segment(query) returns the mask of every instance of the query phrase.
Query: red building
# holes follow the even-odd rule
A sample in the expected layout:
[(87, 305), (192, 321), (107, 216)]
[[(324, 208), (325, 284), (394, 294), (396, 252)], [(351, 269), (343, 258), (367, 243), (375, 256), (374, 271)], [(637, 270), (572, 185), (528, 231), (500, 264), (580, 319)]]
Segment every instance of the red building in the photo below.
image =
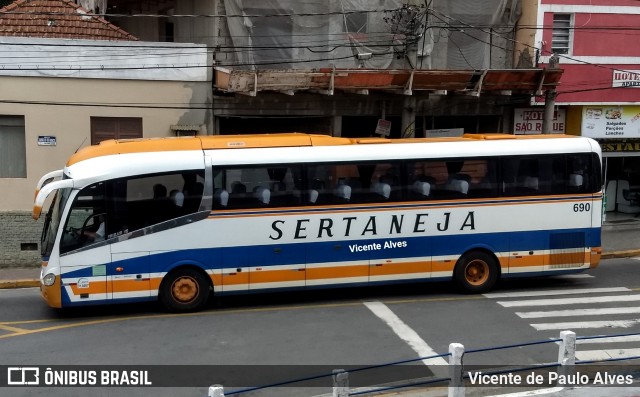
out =
[(635, 191), (640, 190), (640, 47), (637, 42), (640, 35), (640, 2), (632, 0), (539, 0), (537, 27), (535, 47), (539, 48), (539, 63), (546, 64), (554, 53), (559, 57), (559, 65), (564, 71), (558, 90), (556, 101), (557, 109), (566, 115), (566, 133), (594, 137), (602, 145), (606, 172), (607, 194), (607, 210), (629, 213), (640, 213), (640, 206)]

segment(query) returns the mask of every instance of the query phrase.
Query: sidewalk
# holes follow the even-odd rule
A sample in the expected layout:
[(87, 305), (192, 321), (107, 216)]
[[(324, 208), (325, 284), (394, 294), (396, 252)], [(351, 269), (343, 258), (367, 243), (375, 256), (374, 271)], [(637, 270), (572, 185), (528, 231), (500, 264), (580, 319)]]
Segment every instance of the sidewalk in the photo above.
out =
[[(640, 256), (640, 217), (635, 218), (631, 215), (619, 214), (607, 214), (607, 218), (602, 227), (602, 242), (603, 252), (602, 259), (621, 258), (627, 257)], [(40, 266), (34, 263), (34, 267), (20, 268), (0, 268), (0, 289), (14, 288), (39, 287)]]

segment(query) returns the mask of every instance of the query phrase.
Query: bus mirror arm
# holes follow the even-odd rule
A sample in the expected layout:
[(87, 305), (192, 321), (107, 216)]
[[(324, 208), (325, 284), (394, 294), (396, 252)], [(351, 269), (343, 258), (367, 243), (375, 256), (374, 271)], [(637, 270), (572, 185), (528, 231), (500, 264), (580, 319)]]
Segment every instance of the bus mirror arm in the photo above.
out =
[(38, 220), (41, 214), (42, 208), (45, 201), (51, 192), (58, 189), (67, 188), (73, 188), (73, 180), (69, 179), (63, 180), (52, 182), (42, 187), (42, 188), (38, 193), (35, 199), (32, 214), (33, 220)]

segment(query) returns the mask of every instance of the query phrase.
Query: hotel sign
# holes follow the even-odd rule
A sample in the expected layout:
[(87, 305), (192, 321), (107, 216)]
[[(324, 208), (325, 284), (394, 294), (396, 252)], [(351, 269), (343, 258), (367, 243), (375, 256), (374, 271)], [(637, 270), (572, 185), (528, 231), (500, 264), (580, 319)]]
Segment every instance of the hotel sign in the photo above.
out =
[(640, 70), (630, 70), (624, 71), (618, 70), (614, 70), (612, 78), (612, 87), (631, 87), (640, 88)]
[[(544, 117), (544, 108), (516, 108), (514, 111), (514, 125), (513, 134), (541, 134)], [(554, 112), (553, 119), (551, 125), (551, 133), (557, 134), (561, 134), (565, 133), (566, 123), (566, 109), (559, 109)]]

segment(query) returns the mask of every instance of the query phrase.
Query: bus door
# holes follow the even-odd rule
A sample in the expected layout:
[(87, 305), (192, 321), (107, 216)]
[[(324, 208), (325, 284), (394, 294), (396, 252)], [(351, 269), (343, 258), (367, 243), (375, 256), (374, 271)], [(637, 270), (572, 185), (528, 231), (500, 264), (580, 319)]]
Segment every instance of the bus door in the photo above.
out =
[(304, 250), (305, 244), (275, 244), (252, 247), (249, 259), (250, 266), (249, 283), (249, 289), (254, 290), (275, 288), (304, 287), (306, 282), (306, 273), (305, 254)]
[[(111, 299), (130, 299), (150, 297), (152, 288), (151, 285), (151, 276), (149, 270), (151, 257), (149, 252), (118, 252), (117, 244), (112, 245), (111, 262), (107, 267), (107, 279), (109, 287), (109, 291)], [(158, 291), (161, 278), (159, 275), (155, 280), (153, 291)]]
[(107, 285), (106, 268), (111, 259), (108, 244), (91, 250), (68, 254), (60, 257), (62, 298), (63, 304), (81, 304), (84, 302), (106, 301), (109, 297)]
[(107, 267), (111, 260), (110, 246), (104, 240), (104, 214), (103, 199), (104, 187), (103, 182), (86, 187), (77, 193), (67, 214), (59, 245), (60, 249), (60, 268), (63, 304), (79, 304), (107, 300), (109, 297), (107, 283)]

